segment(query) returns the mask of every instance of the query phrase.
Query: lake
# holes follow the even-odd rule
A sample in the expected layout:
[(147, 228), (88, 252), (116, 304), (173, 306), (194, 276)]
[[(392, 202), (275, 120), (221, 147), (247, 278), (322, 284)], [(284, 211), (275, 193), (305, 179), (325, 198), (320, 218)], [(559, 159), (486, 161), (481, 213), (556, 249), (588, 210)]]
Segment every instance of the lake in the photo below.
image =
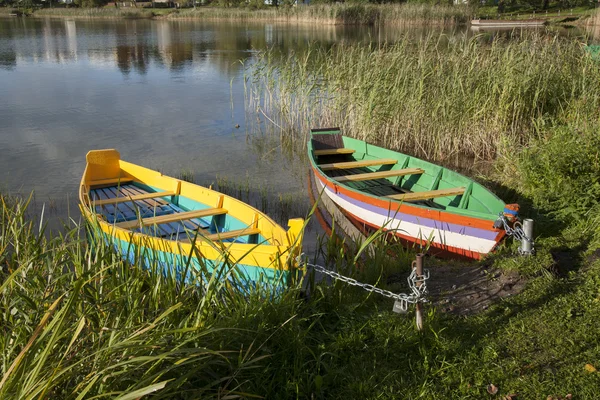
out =
[[(78, 184), (85, 165), (85, 153), (91, 149), (117, 148), (125, 160), (151, 168), (172, 176), (193, 176), (194, 181), (205, 185), (228, 182), (231, 192), (256, 200), (255, 192), (267, 193), (274, 208), (270, 213), (281, 224), (289, 217), (304, 216), (310, 208), (306, 191), (307, 168), (303, 163), (285, 156), (276, 142), (265, 140), (253, 130), (256, 124), (246, 124), (248, 118), (257, 118), (245, 112), (244, 79), (257, 51), (270, 47), (298, 51), (313, 43), (326, 46), (342, 41), (390, 41), (404, 33), (418, 35), (426, 33), (426, 29), (257, 24), (249, 23), (149, 20), (79, 20), (16, 18), (0, 18), (0, 190), (6, 193), (26, 195), (34, 191), (36, 210), (46, 203), (46, 213), (64, 220), (69, 216), (79, 219), (79, 212), (75, 209)], [(464, 27), (448, 34), (473, 34)]]

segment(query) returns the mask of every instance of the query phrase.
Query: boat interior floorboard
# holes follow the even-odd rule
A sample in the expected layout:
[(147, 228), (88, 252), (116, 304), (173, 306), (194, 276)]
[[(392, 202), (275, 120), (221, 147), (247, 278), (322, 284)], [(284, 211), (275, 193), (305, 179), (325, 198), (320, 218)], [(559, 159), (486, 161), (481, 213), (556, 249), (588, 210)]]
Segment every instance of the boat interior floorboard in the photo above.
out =
[[(378, 179), (359, 181), (349, 181), (343, 182), (343, 184), (353, 189), (358, 190), (373, 195), (381, 197), (400, 194), (410, 193), (410, 191), (399, 186), (395, 185), (385, 178)], [(367, 168), (351, 168), (353, 169), (335, 170), (331, 170), (327, 171), (327, 175), (334, 178), (340, 176), (369, 173), (374, 171)], [(414, 204), (421, 204), (430, 207), (443, 209), (443, 206), (430, 200), (425, 200), (421, 201), (415, 201)]]
[[(250, 231), (244, 236), (241, 231), (236, 235), (226, 234), (226, 230), (216, 221), (221, 215), (189, 219), (140, 227), (132, 230), (151, 236), (188, 242), (197, 235), (202, 235), (211, 238), (222, 233), (222, 242), (257, 243), (258, 237), (256, 232)], [(187, 211), (161, 197), (124, 201), (113, 204), (107, 203), (95, 206), (95, 212), (105, 218), (108, 223), (112, 224), (179, 213)], [(122, 197), (142, 195), (152, 193), (132, 183), (128, 183), (120, 186), (104, 186), (90, 189), (90, 200), (104, 200)]]
[[(95, 207), (96, 213), (103, 215), (109, 223), (117, 223), (134, 220), (166, 215), (183, 212), (186, 211), (179, 207), (161, 198), (152, 198), (132, 201), (125, 201), (115, 204), (105, 204)], [(152, 236), (172, 239), (183, 238), (189, 235), (193, 236), (196, 230), (201, 230), (210, 233), (217, 232), (216, 228), (210, 230), (210, 223), (204, 220), (198, 218), (189, 220), (173, 222), (157, 225), (143, 227), (135, 230)], [(149, 193), (151, 193), (133, 184), (127, 184), (122, 186), (104, 187), (90, 190), (90, 194), (92, 201), (97, 200), (103, 200), (126, 196), (132, 196)]]

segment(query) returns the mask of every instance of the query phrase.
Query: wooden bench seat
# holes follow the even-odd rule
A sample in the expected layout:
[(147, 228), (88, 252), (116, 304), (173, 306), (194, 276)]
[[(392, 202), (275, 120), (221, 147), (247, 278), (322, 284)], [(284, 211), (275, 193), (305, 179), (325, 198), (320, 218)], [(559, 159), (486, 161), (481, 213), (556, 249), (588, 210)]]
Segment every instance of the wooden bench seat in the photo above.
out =
[(464, 186), (459, 188), (452, 188), (410, 193), (390, 195), (385, 197), (396, 200), (409, 201), (417, 201), (424, 200), (441, 197), (447, 197), (452, 196), (461, 195), (465, 192), (466, 188)]
[(391, 177), (395, 177), (408, 175), (412, 175), (423, 174), (425, 170), (418, 168), (408, 168), (408, 169), (381, 171), (367, 173), (348, 175), (333, 178), (339, 182), (360, 181), (373, 180)]
[(161, 224), (198, 218), (226, 214), (227, 210), (223, 208), (210, 208), (208, 209), (182, 212), (147, 218), (142, 219), (141, 221), (137, 219), (116, 224), (117, 227), (125, 229), (131, 229), (138, 228), (140, 224), (146, 226), (156, 224)]
[(139, 194), (138, 195), (124, 196), (106, 199), (100, 200), (93, 200), (92, 204), (96, 206), (100, 206), (108, 204), (117, 204), (125, 202), (136, 201), (156, 198), (161, 197), (173, 196), (177, 194), (172, 191), (166, 191), (162, 192), (158, 192)]
[(356, 151), (354, 149), (344, 148), (336, 148), (334, 149), (333, 149), (314, 150), (314, 155), (317, 156), (338, 155), (352, 154)]
[(258, 234), (261, 232), (259, 228), (246, 228), (212, 234), (207, 236), (207, 239), (215, 241), (230, 239), (242, 236)]
[(333, 170), (340, 169), (347, 169), (363, 167), (382, 165), (391, 165), (395, 164), (399, 161), (395, 159), (377, 159), (373, 160), (368, 160), (345, 162), (334, 163), (326, 164), (322, 164), (318, 167), (323, 171)]

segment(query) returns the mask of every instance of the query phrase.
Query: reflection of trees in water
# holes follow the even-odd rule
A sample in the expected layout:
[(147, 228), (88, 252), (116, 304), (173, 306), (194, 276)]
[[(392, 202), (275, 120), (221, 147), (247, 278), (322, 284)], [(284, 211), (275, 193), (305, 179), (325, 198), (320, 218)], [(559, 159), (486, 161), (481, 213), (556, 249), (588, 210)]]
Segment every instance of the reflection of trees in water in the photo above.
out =
[(301, 54), (308, 50), (311, 43), (321, 43), (328, 48), (341, 37), (350, 37), (352, 41), (371, 37), (364, 31), (373, 28), (318, 27), (259, 24), (244, 24), (227, 22), (211, 23), (196, 21), (129, 21), (128, 24), (116, 24), (117, 35), (121, 38), (127, 38), (124, 44), (117, 45), (116, 60), (118, 67), (124, 74), (128, 74), (133, 70), (141, 74), (145, 74), (150, 63), (174, 71), (179, 71), (208, 64), (221, 74), (230, 77), (239, 75), (244, 66), (239, 62), (253, 57), (254, 51), (272, 47), (279, 48), (284, 53), (291, 51)]
[(116, 53), (116, 60), (118, 68), (123, 74), (128, 75), (133, 67), (134, 70), (141, 75), (145, 75), (147, 73), (148, 61), (148, 54), (147, 47), (139, 45), (132, 46), (117, 46)]
[(16, 35), (15, 30), (11, 24), (2, 30), (0, 34), (0, 39), (3, 39), (4, 45), (0, 46), (0, 68), (11, 70), (16, 66), (17, 56), (14, 46), (13, 37)]
[(13, 49), (9, 48), (10, 49), (4, 49), (0, 50), (0, 68), (11, 70), (16, 66), (16, 63), (17, 59), (16, 54)]
[(147, 73), (149, 58), (148, 46), (143, 35), (138, 34), (137, 24), (128, 22), (130, 23), (118, 24), (115, 30), (118, 39), (115, 53), (117, 66), (124, 75), (128, 75), (133, 68), (138, 74), (143, 75)]
[[(300, 57), (316, 44), (326, 49), (339, 42), (392, 42), (404, 35), (421, 36), (431, 33), (431, 29), (391, 27), (334, 26), (270, 24), (247, 22), (222, 21), (216, 22), (195, 21), (99, 20), (43, 20), (17, 18), (0, 20), (0, 38), (5, 43), (0, 50), (0, 67), (13, 68), (20, 58), (58, 62), (77, 61), (78, 54), (86, 54), (90, 64), (115, 65), (125, 76), (134, 73), (145, 75), (152, 65), (178, 73), (187, 69), (209, 66), (222, 75), (228, 77), (239, 76), (244, 66), (238, 61), (254, 58), (255, 51), (276, 47), (284, 55), (292, 51)], [(515, 39), (515, 32), (492, 32), (481, 40), (491, 40), (498, 38)], [(475, 34), (465, 29), (445, 31), (451, 36), (458, 34)], [(592, 35), (599, 36), (597, 29), (592, 31)]]

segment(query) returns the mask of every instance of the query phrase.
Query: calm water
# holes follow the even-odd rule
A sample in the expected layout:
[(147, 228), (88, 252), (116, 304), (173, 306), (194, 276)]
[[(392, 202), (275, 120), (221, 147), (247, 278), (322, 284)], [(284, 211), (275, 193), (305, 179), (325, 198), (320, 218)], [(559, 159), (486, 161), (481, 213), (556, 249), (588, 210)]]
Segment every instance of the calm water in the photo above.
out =
[(270, 189), (275, 195), (305, 197), (304, 173), (298, 173), (276, 152), (266, 159), (248, 144), (245, 122), (243, 86), (244, 68), (240, 60), (251, 62), (257, 50), (272, 46), (295, 50), (311, 42), (321, 42), (325, 45), (344, 38), (368, 37), (369, 32), (264, 25), (210, 24), (196, 22), (43, 20), (13, 18), (0, 20), (0, 185), (4, 191), (26, 194), (34, 190), (37, 203), (50, 203), (56, 214), (67, 216), (66, 206), (75, 204), (73, 200), (65, 201), (68, 195), (74, 198), (84, 166), (85, 153), (90, 149), (117, 148), (124, 159), (177, 176), (183, 171), (192, 173), (196, 181), (207, 185), (221, 177), (235, 183)]
[[(84, 168), (85, 153), (90, 149), (118, 148), (123, 159), (176, 176), (185, 171), (193, 174), (197, 183), (208, 184), (224, 178), (239, 185), (248, 185), (256, 191), (268, 191), (272, 202), (284, 202), (286, 211), (276, 211), (274, 217), (282, 223), (284, 218), (305, 214), (308, 207), (306, 192), (306, 168), (282, 156), (276, 144), (247, 139), (255, 134), (246, 128), (244, 106), (244, 68), (240, 60), (251, 63), (258, 50), (273, 46), (286, 51), (303, 49), (313, 42), (329, 47), (333, 42), (364, 40), (393, 40), (401, 32), (388, 29), (272, 25), (262, 24), (153, 21), (135, 21), (44, 20), (21, 18), (0, 18), (0, 190), (24, 194), (34, 191), (38, 208), (44, 202), (54, 214), (64, 218), (75, 202), (77, 186)], [(416, 35), (424, 31), (411, 29)]]

